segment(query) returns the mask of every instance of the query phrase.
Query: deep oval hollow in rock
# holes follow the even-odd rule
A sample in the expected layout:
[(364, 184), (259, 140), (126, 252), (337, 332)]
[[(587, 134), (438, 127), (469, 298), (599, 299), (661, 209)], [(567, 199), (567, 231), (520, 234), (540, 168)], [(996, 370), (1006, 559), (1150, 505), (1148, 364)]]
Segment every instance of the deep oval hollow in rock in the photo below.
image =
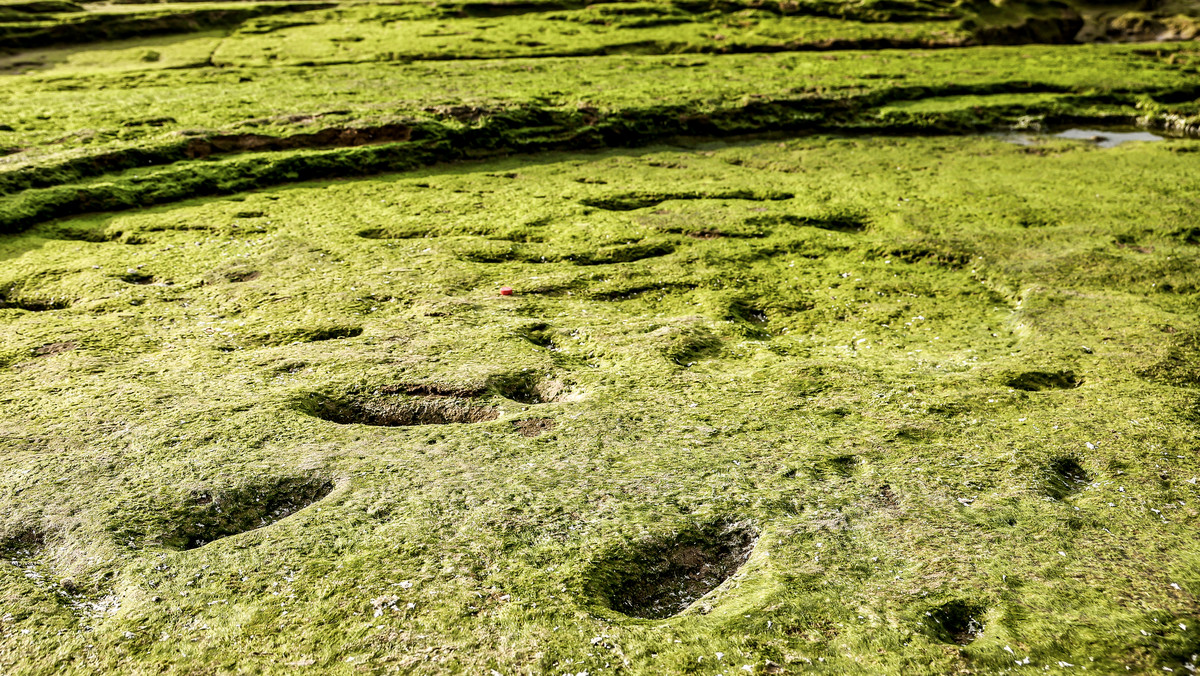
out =
[(747, 560), (753, 550), (757, 536), (757, 530), (746, 524), (715, 524), (708, 527), (642, 546), (633, 551), (620, 554), (599, 565), (595, 574), (599, 594), (611, 609), (632, 617), (648, 619), (664, 619), (680, 613), (734, 575)]
[(290, 477), (266, 483), (262, 482), (230, 489), (197, 490), (192, 493), (190, 503), (183, 508), (177, 517), (180, 526), (160, 539), (165, 547), (182, 550), (196, 549), (216, 540), (271, 525), (325, 498), (334, 489), (334, 483), (327, 479), (304, 477)]
[(984, 631), (984, 626), (979, 618), (986, 612), (986, 608), (980, 605), (958, 600), (953, 600), (929, 612), (933, 621), (935, 633), (944, 641), (960, 645), (967, 645), (976, 639)]

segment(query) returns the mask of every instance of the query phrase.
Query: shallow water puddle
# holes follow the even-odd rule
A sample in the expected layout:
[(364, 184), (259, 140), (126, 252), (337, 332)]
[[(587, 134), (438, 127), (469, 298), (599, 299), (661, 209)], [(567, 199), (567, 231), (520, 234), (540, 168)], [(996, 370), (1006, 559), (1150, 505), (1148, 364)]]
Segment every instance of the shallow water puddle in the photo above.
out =
[(1053, 134), (1045, 133), (1027, 133), (1011, 132), (998, 134), (999, 138), (1007, 142), (1028, 146), (1037, 144), (1043, 138), (1057, 138), (1061, 139), (1090, 141), (1101, 148), (1112, 148), (1128, 142), (1138, 141), (1151, 142), (1165, 140), (1165, 137), (1144, 131), (1129, 131), (1125, 132), (1090, 129), (1073, 128)]
[(1110, 132), (1088, 129), (1070, 129), (1053, 135), (1057, 138), (1092, 141), (1102, 148), (1109, 148), (1133, 141), (1163, 141), (1164, 137), (1144, 131), (1128, 132)]

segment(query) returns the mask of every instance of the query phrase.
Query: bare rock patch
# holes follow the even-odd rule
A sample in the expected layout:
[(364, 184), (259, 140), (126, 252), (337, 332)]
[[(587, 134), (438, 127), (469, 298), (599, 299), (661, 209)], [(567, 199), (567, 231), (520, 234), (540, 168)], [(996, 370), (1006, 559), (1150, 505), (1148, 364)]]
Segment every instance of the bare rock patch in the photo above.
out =
[(73, 340), (68, 341), (63, 341), (44, 344), (33, 349), (32, 353), (34, 357), (46, 357), (64, 353), (77, 349), (78, 343)]
[(553, 419), (545, 418), (532, 418), (513, 422), (514, 429), (520, 434), (525, 437), (536, 437), (552, 430), (557, 426)]

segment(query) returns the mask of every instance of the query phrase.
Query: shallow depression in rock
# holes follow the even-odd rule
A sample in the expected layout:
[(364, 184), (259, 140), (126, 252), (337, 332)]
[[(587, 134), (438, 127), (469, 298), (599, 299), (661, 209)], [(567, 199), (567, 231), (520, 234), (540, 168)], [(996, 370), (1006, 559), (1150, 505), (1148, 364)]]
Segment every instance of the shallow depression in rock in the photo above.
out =
[(1015, 389), (1026, 391), (1041, 391), (1057, 389), (1070, 389), (1080, 386), (1083, 382), (1082, 378), (1078, 377), (1071, 371), (1028, 371), (1012, 375), (1006, 379), (1006, 384)]
[(26, 527), (0, 539), (0, 558), (11, 559), (25, 559), (37, 555), (45, 546), (45, 534), (38, 530)]
[(310, 414), (322, 419), (339, 424), (359, 424), (390, 427), (484, 422), (499, 418), (500, 409), (453, 397), (438, 396), (413, 398), (383, 395), (372, 397), (356, 397), (344, 399), (317, 398), (307, 407)]
[(556, 426), (555, 420), (545, 418), (532, 418), (513, 422), (513, 426), (516, 431), (523, 436), (528, 437), (536, 437), (542, 434), (553, 430)]
[(1047, 467), (1046, 476), (1045, 491), (1049, 496), (1060, 500), (1081, 489), (1093, 480), (1073, 457), (1059, 457), (1051, 460)]
[(66, 298), (40, 297), (12, 296), (4, 292), (0, 292), (0, 309), (16, 309), (34, 312), (39, 312), (63, 309), (71, 305)]
[(504, 374), (489, 378), (485, 389), (508, 399), (527, 404), (540, 404), (562, 400), (571, 394), (568, 386), (561, 381), (554, 379), (544, 379), (535, 373), (523, 372), (524, 373)]

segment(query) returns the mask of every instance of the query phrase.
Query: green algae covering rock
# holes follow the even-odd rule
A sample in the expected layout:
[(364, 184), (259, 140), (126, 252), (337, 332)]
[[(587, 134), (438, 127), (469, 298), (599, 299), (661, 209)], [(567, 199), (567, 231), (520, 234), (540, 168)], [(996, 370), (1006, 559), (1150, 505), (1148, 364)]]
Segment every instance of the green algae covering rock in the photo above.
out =
[[(990, 137), (823, 137), (520, 156), (350, 181), (321, 182), (40, 225), (6, 240), (5, 298), (31, 306), (34, 299), (71, 299), (52, 308), (4, 307), (6, 404), (8, 533), (38, 532), (41, 544), (1, 579), (25, 611), (13, 623), (46, 622), (70, 640), (102, 645), (109, 664), (161, 654), (156, 640), (140, 658), (120, 657), (126, 631), (188, 635), (209, 660), (223, 659), (233, 641), (259, 642), (240, 616), (268, 612), (273, 642), (307, 635), (301, 611), (371, 635), (370, 650), (333, 634), (339, 663), (363, 649), (382, 665), (421, 655), (386, 637), (416, 626), (444, 646), (482, 645), (479, 660), (495, 660), (494, 631), (590, 670), (614, 664), (615, 646), (671, 673), (741, 651), (783, 666), (817, 658), (854, 672), (846, 651), (896, 674), (917, 653), (944, 669), (990, 669), (1046, 654), (1073, 665), (1085, 651), (1107, 666), (1185, 664), (1190, 658), (1195, 490), (1192, 300), (1200, 251), (1176, 235), (1191, 222), (1190, 140), (1100, 149), (1086, 142), (1047, 139), (1030, 148)], [(462, 257), (463, 246), (509, 234), (527, 226), (547, 252), (599, 251), (648, 238), (671, 245), (662, 255), (581, 265), (570, 256), (480, 261)], [(597, 209), (584, 201), (654, 189), (676, 198), (627, 210)], [(249, 212), (264, 213), (264, 232), (202, 229)], [(693, 237), (673, 215), (746, 237)], [(865, 227), (813, 228), (813, 218), (849, 214)], [(417, 237), (363, 238), (366, 228), (410, 227)], [(222, 636), (192, 626), (171, 608), (204, 614)], [(139, 239), (64, 238), (61, 232), (123, 232)], [(1059, 186), (1087, 179), (1092, 198), (1078, 202)], [(1055, 224), (1031, 228), (1019, 221), (1028, 212), (1055, 213)], [(4, 639), (44, 651), (34, 631)], [(1113, 243), (1134, 230), (1146, 254)], [(1122, 177), (1134, 167), (1146, 180), (1135, 190)], [(337, 498), (326, 497), (332, 476), (346, 477)], [(464, 653), (443, 670), (481, 664)]]
[(1131, 6), (1014, 2), (655, 2), (76, 3), (0, 2), (0, 673), (844, 674), (1190, 673), (1200, 657), (1200, 330), (1200, 167), (1197, 8), (1193, 0)]

